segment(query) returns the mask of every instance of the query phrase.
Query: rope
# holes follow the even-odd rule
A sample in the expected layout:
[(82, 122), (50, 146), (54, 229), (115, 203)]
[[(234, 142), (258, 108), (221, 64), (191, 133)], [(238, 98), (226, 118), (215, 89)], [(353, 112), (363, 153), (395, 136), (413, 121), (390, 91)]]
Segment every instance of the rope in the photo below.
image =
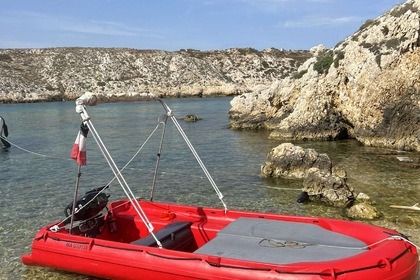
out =
[[(8, 142), (13, 146), (27, 153), (42, 157), (51, 158), (55, 158), (65, 160), (73, 160), (70, 158), (65, 158), (61, 156), (47, 155), (35, 152), (24, 148), (12, 142), (8, 139), (7, 140), (4, 136), (0, 135), (0, 138)], [(148, 141), (158, 128), (160, 124), (161, 123), (159, 123), (152, 132), (139, 149), (127, 163), (121, 170), (121, 171), (125, 169), (134, 159), (140, 152)], [(115, 175), (111, 180), (108, 185), (112, 183), (116, 178)]]
[[(285, 247), (297, 249), (302, 249), (308, 246), (316, 246), (334, 248), (342, 249), (359, 250), (365, 250), (384, 242), (391, 240), (397, 240), (404, 241), (415, 247), (420, 251), (420, 247), (415, 244), (406, 238), (401, 236), (395, 235), (383, 239), (368, 245), (360, 247), (351, 247), (331, 245), (306, 243), (295, 241), (281, 241), (273, 239), (269, 239), (263, 238), (259, 243), (260, 246), (265, 247), (270, 247), (274, 248), (276, 247), (280, 248), (281, 247)], [(268, 243), (268, 245), (263, 245), (264, 241)]]
[[(132, 157), (120, 170), (121, 173), (137, 156), (141, 151), (146, 144), (154, 134), (160, 125), (160, 123), (158, 123), (154, 130), (151, 133), (147, 138), (145, 141), (136, 152)], [(116, 176), (114, 176), (108, 184), (109, 186), (116, 178)]]
[(278, 190), (282, 190), (297, 191), (302, 191), (301, 187), (300, 189), (296, 188), (282, 188), (278, 187), (266, 186), (266, 188)]
[(2, 136), (0, 136), (0, 138), (8, 142), (13, 146), (25, 152), (38, 156), (50, 158), (57, 158), (65, 160), (70, 160), (70, 158), (64, 158), (61, 156), (57, 156), (47, 155), (39, 153), (32, 151), (31, 151), (20, 146), (16, 144), (15, 144), (8, 139)]
[(416, 247), (417, 250), (420, 250), (420, 246), (417, 245), (413, 242), (404, 237), (400, 236), (392, 236), (396, 238), (395, 239), (404, 241), (415, 247)]

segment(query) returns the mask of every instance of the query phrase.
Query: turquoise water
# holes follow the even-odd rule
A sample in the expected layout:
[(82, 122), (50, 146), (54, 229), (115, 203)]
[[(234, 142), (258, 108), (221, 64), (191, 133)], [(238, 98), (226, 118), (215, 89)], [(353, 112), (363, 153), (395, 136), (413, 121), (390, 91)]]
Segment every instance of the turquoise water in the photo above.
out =
[[(30, 252), (30, 245), (36, 230), (47, 223), (64, 218), (64, 207), (71, 203), (77, 174), (77, 166), (69, 155), (80, 125), (80, 118), (75, 111), (73, 102), (16, 104), (0, 104), (0, 115), (4, 117), (9, 127), (9, 140), (16, 145), (7, 150), (0, 150), (0, 256), (0, 279), (87, 279), (83, 277), (44, 268), (29, 268), (22, 265), (20, 259), (22, 254)], [(180, 118), (192, 113), (203, 119), (193, 124), (179, 121), (225, 198), (228, 208), (275, 212), (297, 215), (311, 215), (341, 218), (339, 209), (315, 204), (300, 205), (295, 202), (302, 182), (295, 180), (262, 180), (258, 173), (268, 152), (281, 142), (268, 139), (266, 132), (235, 131), (228, 129), (228, 114), (230, 98), (210, 98), (206, 99), (172, 99), (166, 100), (176, 116)], [(295, 144), (329, 154), (335, 164), (341, 164), (347, 171), (350, 184), (359, 192), (363, 192), (371, 196), (384, 217), (372, 223), (397, 229), (410, 236), (412, 241), (420, 245), (420, 212), (390, 209), (389, 204), (412, 205), (420, 201), (420, 188), (419, 169), (399, 162), (396, 151), (361, 146), (356, 140), (334, 142), (304, 142)], [(158, 118), (164, 111), (158, 102), (134, 102), (106, 104), (88, 108), (92, 121), (118, 166), (122, 168), (138, 150), (156, 126)], [(163, 149), (155, 200), (222, 207), (210, 184), (174, 127), (169, 120)], [(137, 196), (149, 197), (155, 161), (161, 134), (159, 129), (123, 173), (128, 183)], [(90, 135), (88, 135), (88, 165), (83, 167), (80, 188), (80, 193), (109, 183), (113, 176)], [(109, 192), (111, 199), (123, 198), (123, 193), (114, 181)], [(420, 153), (405, 153), (415, 161), (419, 163)]]

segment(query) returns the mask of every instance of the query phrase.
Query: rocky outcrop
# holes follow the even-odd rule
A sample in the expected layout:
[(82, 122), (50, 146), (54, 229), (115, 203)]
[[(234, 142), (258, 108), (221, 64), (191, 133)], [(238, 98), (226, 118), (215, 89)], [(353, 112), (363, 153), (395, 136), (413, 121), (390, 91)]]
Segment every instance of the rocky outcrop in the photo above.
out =
[(354, 189), (347, 184), (347, 175), (345, 170), (338, 166), (333, 166), (332, 162), (327, 154), (319, 154), (313, 149), (307, 149), (288, 143), (283, 143), (272, 149), (268, 155), (264, 164), (261, 168), (261, 176), (267, 178), (273, 178), (280, 177), (284, 178), (303, 179), (302, 194), (297, 198), (298, 202), (304, 202), (308, 199), (312, 201), (317, 201), (338, 207), (343, 208), (344, 213), (351, 218), (362, 219), (374, 219), (379, 217), (380, 213), (370, 202), (370, 197), (362, 193), (355, 195)]
[(251, 91), (258, 85), (266, 85), (290, 75), (311, 55), (308, 51), (286, 51), (274, 49), (259, 51), (252, 49), (233, 49), (214, 51), (183, 50), (172, 52), (153, 50), (78, 48), (52, 48), (48, 49), (10, 49), (0, 50), (0, 102), (27, 102), (75, 99), (88, 90), (100, 97), (102, 101), (125, 101), (149, 98), (151, 94), (163, 96), (188, 96), (233, 95)]
[(272, 149), (267, 156), (265, 163), (261, 168), (261, 176), (266, 178), (271, 177), (275, 178), (278, 177), (303, 179), (303, 186), (302, 191), (308, 193), (310, 200), (315, 200), (322, 201), (335, 206), (345, 206), (349, 201), (354, 199), (353, 189), (346, 184), (346, 172), (342, 169), (333, 165), (328, 155), (324, 153), (320, 154), (313, 149), (304, 149), (300, 146), (296, 146), (290, 143), (283, 143)]
[(347, 185), (346, 180), (347, 178), (340, 177), (336, 174), (322, 171), (317, 168), (311, 168), (307, 173), (304, 179), (303, 183), (303, 187), (302, 191), (307, 193), (312, 200), (321, 201), (334, 206), (343, 207), (354, 200), (353, 188)]
[(313, 149), (304, 149), (300, 146), (296, 146), (291, 143), (283, 143), (272, 149), (267, 155), (265, 163), (261, 168), (261, 175), (264, 177), (272, 177), (295, 178), (301, 179), (305, 178), (309, 170), (313, 168), (331, 174), (332, 170), (332, 162), (326, 153), (320, 154)]
[(420, 150), (420, 0), (410, 0), (375, 19), (367, 21), (356, 33), (337, 44), (335, 48), (329, 50), (319, 47), (312, 49), (314, 56), (301, 65), (294, 75), (252, 92), (246, 93), (232, 99), (230, 114), (232, 128), (241, 129), (272, 129), (271, 137), (279, 139), (308, 139), (325, 140), (355, 138), (367, 145), (384, 146), (405, 150)]

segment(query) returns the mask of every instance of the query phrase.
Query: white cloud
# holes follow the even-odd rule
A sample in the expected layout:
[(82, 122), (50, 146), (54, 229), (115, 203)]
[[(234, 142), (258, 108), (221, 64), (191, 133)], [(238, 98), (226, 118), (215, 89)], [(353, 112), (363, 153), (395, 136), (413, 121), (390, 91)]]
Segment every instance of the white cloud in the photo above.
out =
[(304, 28), (318, 26), (331, 26), (331, 27), (348, 24), (348, 23), (359, 22), (362, 20), (360, 17), (338, 17), (334, 18), (330, 17), (314, 16), (309, 16), (300, 19), (281, 22), (275, 27), (282, 28)]
[(135, 36), (142, 32), (144, 32), (147, 30), (136, 29), (117, 22), (99, 21), (93, 21), (91, 20), (87, 21), (72, 19), (69, 18), (64, 20), (59, 21), (57, 26), (55, 26), (55, 29), (74, 32), (79, 33), (85, 33), (103, 35), (131, 36)]
[(15, 11), (11, 12), (7, 12), (0, 16), (0, 22), (11, 24), (16, 26), (23, 25), (31, 27), (35, 29), (63, 31), (67, 31), (79, 33), (85, 33), (103, 35), (132, 36), (135, 36), (140, 34), (149, 32), (149, 30), (131, 26), (118, 22), (89, 20), (72, 17), (62, 17), (37, 13), (26, 11)]

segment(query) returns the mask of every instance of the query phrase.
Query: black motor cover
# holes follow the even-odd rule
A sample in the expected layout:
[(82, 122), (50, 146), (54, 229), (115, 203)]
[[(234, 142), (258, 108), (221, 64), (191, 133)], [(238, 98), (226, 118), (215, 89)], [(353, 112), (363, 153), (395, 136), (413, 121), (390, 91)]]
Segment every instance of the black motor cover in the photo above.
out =
[[(109, 186), (102, 186), (104, 187), (94, 189), (85, 193), (82, 197), (77, 198), (74, 217), (74, 221), (86, 220), (93, 217), (102, 211), (103, 208), (107, 206), (109, 196), (101, 191)], [(70, 220), (70, 216), (72, 215), (73, 203), (72, 201), (65, 209), (64, 212), (67, 218), (65, 222), (67, 224)], [(78, 211), (77, 209), (82, 209)]]

